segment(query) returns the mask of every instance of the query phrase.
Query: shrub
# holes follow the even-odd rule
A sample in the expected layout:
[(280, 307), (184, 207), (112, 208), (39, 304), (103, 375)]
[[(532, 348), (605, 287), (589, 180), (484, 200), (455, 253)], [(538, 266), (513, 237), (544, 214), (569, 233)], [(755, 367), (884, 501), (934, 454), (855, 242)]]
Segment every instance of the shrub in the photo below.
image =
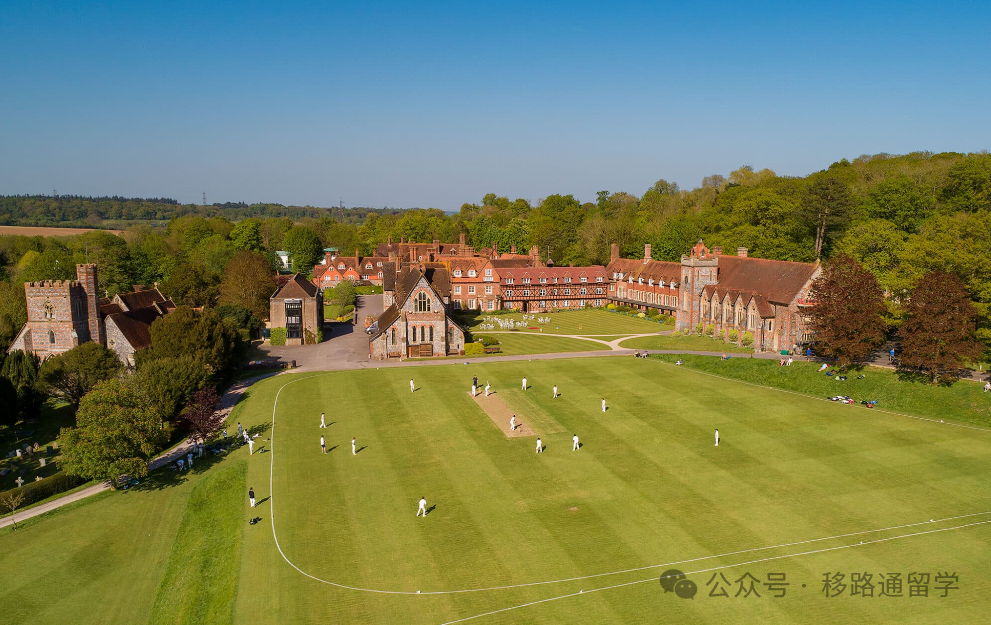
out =
[(646, 318), (646, 314), (643, 312), (639, 312), (636, 316), (641, 319)]
[(475, 342), (471, 343), (466, 343), (465, 345), (464, 352), (466, 356), (475, 355), (484, 355), (485, 351), (485, 345), (481, 342)]
[(745, 347), (751, 347), (754, 343), (754, 338), (751, 332), (748, 331), (743, 334), (742, 341), (742, 345)]
[(608, 310), (616, 310), (616, 305), (612, 303), (611, 303), (606, 306), (607, 311)]
[(730, 341), (734, 342), (734, 343), (738, 341), (739, 337), (739, 333), (737, 329), (730, 329), (727, 334)]
[(304, 334), (304, 344), (309, 345), (317, 344), (319, 342), (318, 339), (317, 334), (308, 329), (304, 329), (303, 336)]
[(698, 323), (695, 327), (694, 331), (698, 336), (702, 336), (704, 333), (704, 326), (702, 323)]
[(346, 305), (343, 309), (342, 314), (346, 316), (349, 313), (355, 310), (355, 306), (353, 305)]
[(287, 333), (286, 328), (272, 328), (270, 332), (270, 344), (274, 346), (281, 346), (286, 344)]
[[(69, 490), (87, 481), (83, 477), (72, 476), (60, 471), (39, 481), (26, 483), (21, 489), (11, 489), (11, 491), (18, 490), (24, 495), (24, 499), (20, 506), (22, 508)], [(3, 492), (0, 497), (7, 493)]]
[(705, 328), (704, 332), (706, 336), (711, 337), (713, 337), (715, 329), (713, 324), (708, 324)]
[(723, 340), (725, 335), (725, 331), (724, 329), (720, 329), (716, 336), (717, 339)]
[(686, 335), (688, 333), (677, 330), (671, 332), (670, 336), (673, 337), (678, 337)]
[(476, 337), (475, 336), (475, 340), (480, 343), (487, 347), (490, 346), (498, 345), (499, 341), (492, 337), (488, 336), (481, 335)]

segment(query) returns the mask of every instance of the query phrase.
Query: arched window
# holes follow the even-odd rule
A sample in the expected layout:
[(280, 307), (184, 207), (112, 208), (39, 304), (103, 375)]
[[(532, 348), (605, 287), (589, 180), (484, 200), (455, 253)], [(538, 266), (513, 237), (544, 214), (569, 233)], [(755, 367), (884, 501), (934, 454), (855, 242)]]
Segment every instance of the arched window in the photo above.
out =
[(425, 342), (425, 337), (426, 335), (425, 330), (425, 326), (421, 326), (420, 329), (420, 342)]
[(418, 293), (415, 304), (415, 308), (416, 312), (430, 312), (431, 306), (430, 299), (426, 292), (422, 291)]
[(49, 301), (46, 301), (43, 307), (44, 319), (55, 319), (55, 308), (53, 303)]
[(429, 326), (429, 341), (433, 343), (434, 337), (434, 328), (433, 326)]
[(48, 335), (50, 345), (55, 343), (55, 335), (53, 331), (49, 330)]
[(396, 339), (397, 333), (396, 328), (393, 327), (391, 330), (391, 342), (394, 346), (396, 343)]
[(412, 342), (416, 342), (417, 336), (417, 330), (416, 326), (411, 326), (410, 331), (411, 329), (410, 340)]
[(82, 300), (77, 299), (74, 303), (74, 315), (77, 320), (82, 318), (83, 314), (83, 309)]

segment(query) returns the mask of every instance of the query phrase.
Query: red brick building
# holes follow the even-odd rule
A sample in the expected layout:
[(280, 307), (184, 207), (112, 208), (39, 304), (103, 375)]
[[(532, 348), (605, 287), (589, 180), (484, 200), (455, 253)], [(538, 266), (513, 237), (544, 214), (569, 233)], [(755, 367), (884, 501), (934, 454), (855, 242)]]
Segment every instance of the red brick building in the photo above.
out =
[(530, 267), (508, 268), (501, 271), (501, 281), (503, 308), (518, 310), (522, 312), (543, 312), (555, 309), (565, 310), (583, 308), (587, 306), (605, 306), (608, 302), (610, 284), (605, 267), (599, 265), (583, 267)]
[(619, 248), (617, 244), (612, 244), (611, 259), (606, 269), (610, 279), (609, 296), (610, 301), (617, 304), (631, 306), (644, 310), (653, 309), (668, 315), (676, 315), (679, 304), (679, 282), (681, 274), (681, 263), (652, 260), (651, 255), (651, 244), (646, 244), (643, 259), (624, 259), (619, 257)]
[(356, 249), (356, 254), (352, 256), (340, 256), (335, 252), (326, 252), (323, 260), (313, 268), (313, 281), (320, 289), (333, 288), (345, 280), (359, 284), (363, 283), (380, 286), (383, 284), (384, 268), (384, 263), (389, 261), (387, 257), (379, 256), (360, 257)]

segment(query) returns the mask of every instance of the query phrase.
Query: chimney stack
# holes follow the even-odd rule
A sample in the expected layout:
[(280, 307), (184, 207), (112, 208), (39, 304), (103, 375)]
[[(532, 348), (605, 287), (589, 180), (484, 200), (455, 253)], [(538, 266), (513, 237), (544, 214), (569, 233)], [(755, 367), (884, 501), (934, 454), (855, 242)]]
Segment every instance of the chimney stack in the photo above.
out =
[(512, 244), (510, 253), (512, 254), (516, 254), (517, 252), (517, 246), (514, 244)]
[(644, 249), (644, 256), (643, 260), (644, 264), (645, 264), (652, 259), (651, 254), (651, 243), (646, 243)]
[(461, 232), (459, 238), (459, 242), (462, 247), (466, 245), (466, 238), (465, 233)]
[(737, 252), (737, 256), (740, 257), (744, 258), (748, 257), (748, 248), (746, 247), (738, 247)]
[(615, 260), (619, 258), (619, 245), (616, 243), (612, 243), (611, 246), (611, 260)]
[(718, 256), (722, 254), (722, 246), (714, 246), (712, 250), (713, 254)]
[(390, 246), (392, 245), (391, 235), (389, 235), (387, 241)]

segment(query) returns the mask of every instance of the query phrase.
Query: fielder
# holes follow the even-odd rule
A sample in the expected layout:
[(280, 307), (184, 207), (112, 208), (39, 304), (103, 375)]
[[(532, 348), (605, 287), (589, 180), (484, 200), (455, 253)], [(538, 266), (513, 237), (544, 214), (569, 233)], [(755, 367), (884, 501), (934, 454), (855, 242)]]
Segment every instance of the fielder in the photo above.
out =
[(527, 379), (528, 378), (524, 377), (522, 379), (522, 390), (527, 390)]
[(325, 454), (326, 452), (325, 438), (321, 434), (320, 440), (320, 444), (322, 452), (323, 453)]
[(248, 442), (249, 450), (249, 455), (253, 455), (253, 444), (254, 444), (253, 440), (249, 438), (247, 442)]
[(558, 395), (558, 388), (555, 384), (552, 389), (552, 399), (557, 397)]
[(603, 398), (602, 397), (601, 404), (601, 408), (604, 413), (607, 411), (606, 400)]
[(410, 386), (411, 392), (412, 394), (415, 390), (415, 387), (413, 379), (410, 380)]
[(425, 519), (427, 512), (426, 508), (427, 502), (425, 498), (421, 497), (416, 515), (418, 518), (422, 514)]
[(576, 433), (573, 437), (573, 451), (576, 451), (580, 449), (580, 443), (579, 438)]
[(485, 397), (488, 397), (490, 394), (490, 385), (487, 381), (485, 388)]
[(352, 446), (352, 454), (355, 455), (356, 455), (356, 438), (352, 438), (352, 442), (351, 440)]
[(715, 430), (715, 446), (718, 447), (719, 443), (719, 432), (717, 427)]
[(536, 442), (536, 453), (542, 453), (543, 449), (543, 447), (541, 439), (540, 440), (539, 436)]
[(319, 428), (325, 428), (327, 427), (325, 423), (325, 413), (321, 413), (320, 424)]

